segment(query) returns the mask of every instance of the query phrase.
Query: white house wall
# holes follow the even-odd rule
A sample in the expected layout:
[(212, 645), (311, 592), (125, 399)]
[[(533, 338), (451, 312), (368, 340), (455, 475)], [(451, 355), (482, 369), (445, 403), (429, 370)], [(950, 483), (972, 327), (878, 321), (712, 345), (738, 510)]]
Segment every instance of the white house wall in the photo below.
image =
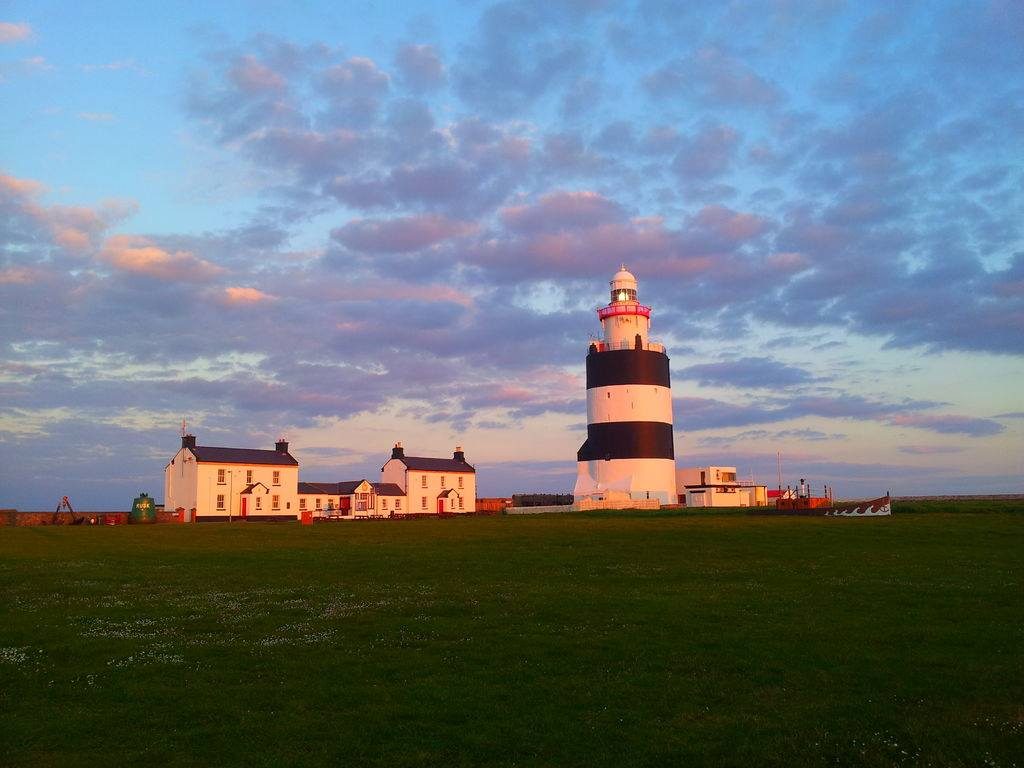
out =
[[(250, 495), (246, 510), (247, 516), (280, 516), (289, 515), (298, 518), (298, 467), (294, 465), (255, 465), (205, 462), (198, 465), (197, 517), (219, 517), (228, 516), (233, 518), (241, 516), (241, 493), (249, 483), (248, 472), (252, 471), (252, 483), (263, 483), (269, 489), (265, 494), (258, 488), (262, 507), (256, 510), (255, 494)], [(217, 509), (217, 498), (220, 494), (225, 496), (225, 509)], [(218, 469), (225, 469), (225, 481), (218, 484)], [(273, 485), (273, 471), (280, 471), (279, 484)], [(273, 495), (279, 496), (279, 509), (273, 509)]]

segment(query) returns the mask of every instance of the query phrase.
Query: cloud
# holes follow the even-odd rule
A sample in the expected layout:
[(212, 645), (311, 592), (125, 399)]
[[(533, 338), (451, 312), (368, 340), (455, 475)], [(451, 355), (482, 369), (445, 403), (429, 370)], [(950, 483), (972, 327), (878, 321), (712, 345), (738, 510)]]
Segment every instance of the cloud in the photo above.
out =
[(912, 455), (922, 455), (927, 456), (959, 453), (966, 450), (966, 446), (938, 445), (902, 445), (897, 448), (900, 452)]
[(695, 380), (705, 386), (726, 386), (748, 388), (787, 388), (812, 382), (816, 379), (805, 370), (767, 358), (746, 357), (734, 361), (693, 365), (680, 370), (675, 374), (678, 378)]
[(221, 274), (226, 270), (186, 251), (169, 252), (145, 237), (126, 235), (116, 235), (107, 239), (99, 255), (100, 260), (122, 272), (168, 281), (193, 282), (208, 282)]
[(252, 55), (244, 55), (235, 61), (228, 72), (228, 79), (241, 91), (251, 93), (278, 92), (284, 89), (286, 85), (286, 79)]
[(331, 237), (352, 249), (370, 253), (400, 253), (420, 250), (437, 244), (448, 239), (465, 235), (473, 231), (473, 225), (439, 216), (413, 216), (384, 220), (354, 220), (331, 232)]
[(779, 89), (760, 76), (749, 66), (714, 46), (705, 46), (684, 57), (675, 58), (644, 78), (643, 85), (650, 95), (659, 99), (671, 96), (693, 98), (707, 105), (719, 107), (757, 107), (774, 106), (782, 100)]
[(395, 55), (395, 66), (399, 71), (405, 85), (414, 91), (425, 91), (434, 89), (443, 85), (446, 80), (446, 72), (442, 60), (433, 46), (422, 44), (405, 44), (398, 49)]
[(0, 22), (0, 44), (6, 44), (19, 42), (30, 38), (33, 34), (32, 28), (29, 24), (22, 22)]
[(0, 173), (0, 213), (9, 219), (5, 236), (8, 242), (38, 243), (41, 238), (53, 245), (70, 253), (83, 254), (91, 251), (98, 245), (105, 231), (133, 214), (138, 209), (135, 201), (114, 199), (103, 201), (94, 207), (82, 206), (44, 205), (38, 201), (46, 189), (42, 184), (33, 180), (21, 179)]
[(705, 181), (719, 177), (730, 169), (740, 143), (740, 135), (736, 129), (728, 125), (708, 123), (702, 126), (680, 141), (681, 147), (672, 162), (672, 168), (684, 182)]
[(256, 288), (239, 286), (228, 286), (223, 291), (222, 299), (225, 304), (233, 306), (245, 306), (264, 303), (273, 300), (274, 297)]
[(589, 191), (572, 192), (554, 192), (543, 196), (532, 205), (519, 205), (506, 207), (500, 212), (503, 223), (510, 230), (520, 233), (555, 232), (567, 229), (587, 228), (624, 219), (624, 213), (620, 205), (595, 192)]
[(962, 434), (972, 437), (978, 437), (994, 435), (1006, 431), (1004, 426), (990, 419), (968, 416), (946, 414), (940, 415), (912, 414), (895, 414), (889, 417), (888, 422), (895, 426), (906, 426), (924, 429), (944, 434)]

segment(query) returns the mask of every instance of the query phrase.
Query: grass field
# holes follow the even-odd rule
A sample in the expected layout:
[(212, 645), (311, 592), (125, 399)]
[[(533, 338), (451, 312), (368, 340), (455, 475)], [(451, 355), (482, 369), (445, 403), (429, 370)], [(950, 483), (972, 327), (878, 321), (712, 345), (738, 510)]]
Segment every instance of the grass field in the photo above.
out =
[(641, 766), (684, 765), (1024, 765), (1024, 513), (1019, 502), (990, 502), (987, 507), (917, 502), (892, 518), (866, 520), (629, 513), (371, 522), (314, 526), (254, 524), (101, 528), (0, 528), (0, 764), (7, 766), (90, 765), (496, 765)]

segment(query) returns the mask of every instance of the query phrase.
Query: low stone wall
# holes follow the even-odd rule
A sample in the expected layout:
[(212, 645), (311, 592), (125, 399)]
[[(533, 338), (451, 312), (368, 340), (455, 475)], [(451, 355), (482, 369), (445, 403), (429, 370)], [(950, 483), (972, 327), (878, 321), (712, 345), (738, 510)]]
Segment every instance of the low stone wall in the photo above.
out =
[[(11, 509), (0, 510), (0, 526), (14, 526), (18, 527), (52, 525), (69, 525), (72, 518), (69, 513), (64, 512), (59, 515), (57, 524), (53, 522), (54, 512), (21, 512)], [(84, 521), (79, 525), (123, 525), (129, 523), (129, 512), (77, 512), (74, 516)], [(180, 522), (175, 512), (156, 512), (156, 522), (163, 524)]]
[[(54, 523), (54, 512), (19, 512), (15, 511), (1, 518), (5, 524), (19, 527), (51, 525), (68, 525), (72, 519), (70, 513), (61, 513), (58, 517), (58, 522)], [(128, 512), (94, 512), (92, 513), (76, 513), (76, 517), (82, 520), (81, 525), (122, 525), (128, 523)]]

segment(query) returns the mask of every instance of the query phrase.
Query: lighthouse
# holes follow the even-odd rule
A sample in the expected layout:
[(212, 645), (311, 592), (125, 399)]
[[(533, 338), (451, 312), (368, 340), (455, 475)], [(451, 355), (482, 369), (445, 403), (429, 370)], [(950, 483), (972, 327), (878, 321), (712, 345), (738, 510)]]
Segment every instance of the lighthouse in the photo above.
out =
[(587, 437), (577, 454), (577, 479), (573, 495), (576, 501), (591, 500), (605, 502), (615, 506), (627, 506), (630, 501), (656, 499), (663, 503), (674, 503), (676, 499), (672, 404), (668, 358), (663, 345), (648, 340), (651, 308), (638, 302), (637, 279), (623, 265), (610, 282), (610, 303), (597, 311), (603, 330), (603, 338), (590, 343), (586, 360), (587, 411)]

